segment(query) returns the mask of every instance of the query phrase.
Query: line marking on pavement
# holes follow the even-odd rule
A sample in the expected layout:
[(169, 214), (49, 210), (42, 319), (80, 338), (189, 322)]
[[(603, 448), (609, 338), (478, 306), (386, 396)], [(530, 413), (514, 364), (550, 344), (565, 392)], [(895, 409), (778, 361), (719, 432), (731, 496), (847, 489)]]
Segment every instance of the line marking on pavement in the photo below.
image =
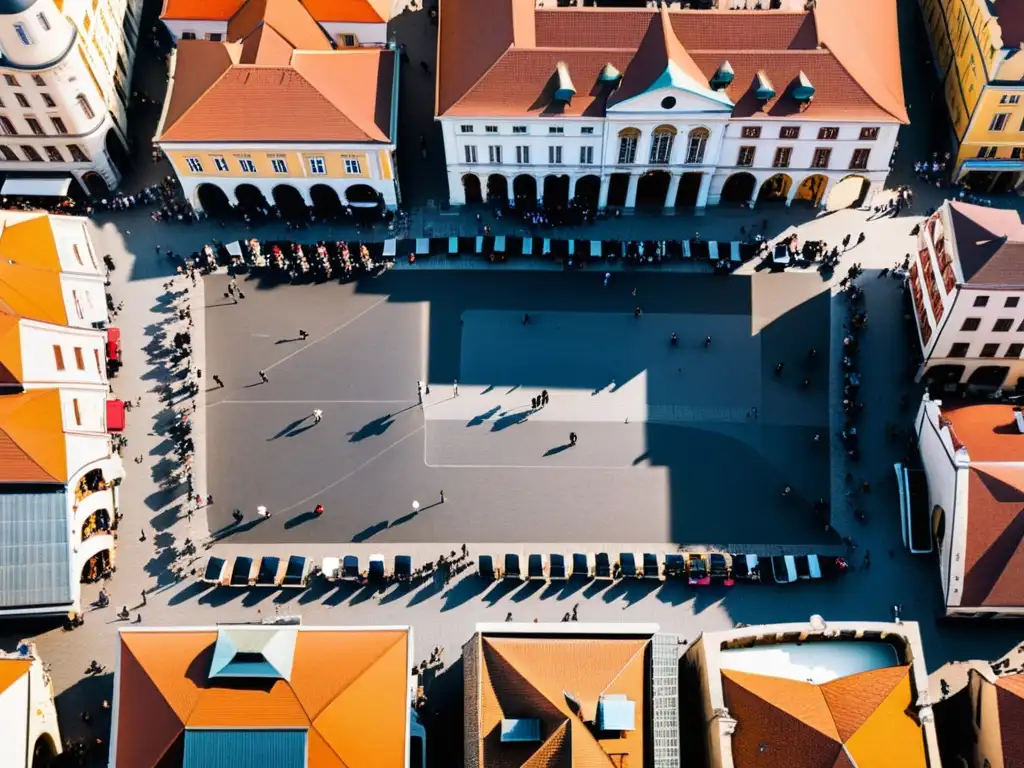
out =
[(498, 465), (488, 464), (484, 465), (474, 464), (431, 464), (425, 461), (426, 467), (432, 468), (479, 469), (508, 469), (541, 470), (597, 470), (601, 471), (622, 470), (634, 470), (640, 468), (654, 468), (638, 465), (592, 466), (570, 465), (510, 465), (506, 464)]
[(375, 455), (367, 460), (358, 467), (330, 484), (320, 489), (313, 494), (297, 502), (290, 506), (278, 511), (278, 513), (282, 513), (289, 512), (315, 499), (319, 496), (347, 480), (378, 459), (386, 453), (398, 445), (422, 430), (424, 426), (420, 426), (385, 448)]
[(302, 404), (306, 405), (327, 404), (375, 404), (382, 405), (405, 404), (412, 404), (416, 401), (408, 400), (222, 400), (208, 406), (208, 408), (223, 404)]
[(280, 359), (263, 369), (265, 372), (271, 370), (304, 351), (339, 332), (387, 300), (389, 296), (383, 296), (377, 301), (340, 325), (302, 347)]

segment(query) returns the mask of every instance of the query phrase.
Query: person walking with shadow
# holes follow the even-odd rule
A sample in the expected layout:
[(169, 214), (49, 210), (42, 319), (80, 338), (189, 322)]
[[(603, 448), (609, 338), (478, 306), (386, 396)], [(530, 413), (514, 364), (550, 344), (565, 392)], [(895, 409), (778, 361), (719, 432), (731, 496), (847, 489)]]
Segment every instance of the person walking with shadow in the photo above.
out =
[(445, 494), (443, 488), (440, 492), (440, 504), (444, 504), (446, 503), (446, 499)]
[(299, 335), (299, 339), (303, 341), (304, 341), (309, 337), (309, 333), (305, 330), (303, 329), (299, 329), (298, 333)]
[(265, 371), (261, 369), (258, 373), (262, 383), (269, 383), (269, 379)]
[(575, 446), (577, 443), (577, 434), (573, 431), (574, 432), (570, 432), (569, 438), (570, 444), (570, 446)]
[(313, 411), (312, 415), (314, 424), (318, 424), (321, 422), (323, 415), (323, 411), (318, 408)]
[(541, 394), (541, 405), (543, 406), (548, 404), (549, 400), (549, 395), (548, 390), (544, 389)]
[(850, 234), (847, 234), (842, 241), (843, 249), (844, 251), (848, 249), (851, 238)]
[(220, 376), (216, 374), (212, 376), (213, 381), (217, 384), (219, 388), (224, 388), (224, 383)]

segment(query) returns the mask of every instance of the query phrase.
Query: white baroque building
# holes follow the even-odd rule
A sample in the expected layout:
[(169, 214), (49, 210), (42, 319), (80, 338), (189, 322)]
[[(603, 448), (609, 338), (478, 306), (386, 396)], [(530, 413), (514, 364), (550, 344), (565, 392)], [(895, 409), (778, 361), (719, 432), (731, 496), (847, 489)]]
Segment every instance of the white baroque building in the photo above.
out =
[(118, 187), (127, 157), (127, 110), (132, 68), (137, 43), (141, 0), (0, 0), (0, 171), (4, 180), (1, 189), (4, 194), (62, 195), (73, 180), (99, 197)]
[(723, 202), (750, 204), (768, 200), (823, 205), (840, 181), (856, 178), (854, 198), (867, 203), (884, 186), (900, 125), (908, 121), (903, 95), (894, 0), (869, 0), (855, 4), (826, 0), (808, 5), (787, 1), (779, 10), (691, 10), (557, 7), (533, 0), (446, 0), (441, 9), (435, 114), (443, 133), (451, 205), (490, 199), (529, 205), (537, 196), (556, 206), (576, 197), (598, 207), (701, 208)]

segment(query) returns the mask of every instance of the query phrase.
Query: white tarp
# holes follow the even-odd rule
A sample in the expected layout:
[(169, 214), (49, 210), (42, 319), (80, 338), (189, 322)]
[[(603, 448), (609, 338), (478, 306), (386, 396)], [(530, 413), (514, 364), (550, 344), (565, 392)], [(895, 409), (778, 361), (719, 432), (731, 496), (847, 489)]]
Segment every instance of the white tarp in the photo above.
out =
[(55, 178), (20, 177), (8, 177), (0, 190), (0, 194), (7, 195), (44, 196), (62, 197), (66, 195), (72, 181), (71, 177)]

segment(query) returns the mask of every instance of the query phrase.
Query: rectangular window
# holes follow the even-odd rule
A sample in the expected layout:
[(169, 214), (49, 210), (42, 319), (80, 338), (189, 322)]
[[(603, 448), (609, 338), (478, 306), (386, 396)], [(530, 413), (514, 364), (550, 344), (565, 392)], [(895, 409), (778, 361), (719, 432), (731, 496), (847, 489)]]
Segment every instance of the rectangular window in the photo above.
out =
[(78, 264), (84, 266), (84, 262), (82, 258), (77, 244), (72, 244), (73, 253)]
[(79, 402), (77, 398), (73, 398), (72, 402), (73, 404), (73, 411), (76, 425), (81, 426), (82, 422), (81, 419), (81, 415), (79, 406)]
[(829, 162), (831, 153), (831, 149), (825, 148), (820, 148), (815, 150), (812, 162), (812, 167), (818, 169), (825, 169), (829, 167)]
[(527, 134), (527, 126), (513, 126), (512, 130), (513, 134)]
[(282, 158), (271, 158), (271, 165), (274, 173), (287, 174), (288, 170), (286, 160)]
[(18, 82), (14, 75), (6, 74), (4, 75), (5, 83), (9, 86), (14, 87), (18, 87)]
[(74, 162), (89, 162), (89, 158), (79, 146), (75, 144), (69, 144), (67, 147)]
[(553, 165), (562, 163), (562, 146), (549, 146), (549, 164)]
[(77, 369), (84, 371), (85, 369), (85, 365), (83, 351), (81, 347), (74, 347), (74, 353), (76, 364)]
[(1021, 159), (1022, 153), (1022, 149), (1019, 147), (1014, 147), (1011, 151), (1011, 159)]
[(56, 104), (52, 97), (47, 93), (42, 93), (40, 94), (45, 106), (48, 108), (55, 108)]
[(356, 44), (356, 37), (352, 34), (342, 34), (341, 37), (342, 41), (342, 45), (346, 47), (354, 47)]
[(465, 163), (470, 164), (475, 164), (477, 161), (477, 147), (474, 145), (466, 145), (464, 148), (464, 153)]
[(859, 170), (867, 169), (871, 149), (861, 148), (854, 150), (850, 164), (850, 169)]
[(818, 132), (818, 140), (833, 140), (838, 139), (839, 133), (839, 127), (821, 127)]
[(948, 357), (955, 358), (964, 358), (968, 356), (969, 348), (969, 344), (965, 343), (954, 343), (951, 347)]
[(745, 146), (739, 148), (737, 160), (737, 166), (742, 167), (749, 167), (753, 165), (755, 153), (755, 147)]
[(965, 318), (960, 331), (976, 331), (980, 326), (981, 318)]
[(1009, 113), (998, 113), (992, 117), (989, 127), (989, 131), (1000, 131), (1004, 130), (1009, 119)]
[(22, 145), (21, 148), (26, 157), (30, 161), (37, 162), (41, 162), (42, 158), (34, 147), (25, 145)]
[(50, 31), (51, 28), (47, 18), (44, 13), (38, 13), (36, 17), (39, 23), (41, 28), (45, 31)]
[(989, 297), (988, 295), (980, 295), (975, 297), (973, 304), (974, 307), (985, 307), (988, 305)]
[(51, 123), (54, 129), (57, 134), (63, 135), (68, 133), (67, 129), (62, 119), (58, 117), (50, 117)]
[(195, 157), (186, 157), (186, 163), (189, 170), (193, 173), (202, 173), (203, 169), (202, 164), (199, 158)]
[(62, 371), (65, 369), (63, 356), (61, 347), (58, 345), (53, 345), (53, 349), (55, 361), (56, 368), (58, 371)]
[(761, 126), (744, 126), (741, 130), (741, 134), (742, 138), (758, 139), (761, 135)]
[(45, 87), (45, 81), (42, 76), (37, 74), (33, 74), (32, 79), (34, 84), (39, 87)]
[(798, 139), (800, 134), (800, 126), (783, 126), (780, 129), (779, 139)]
[[(361, 162), (357, 159), (344, 159), (344, 165), (345, 173), (349, 175), (361, 175)], [(475, 147), (474, 149), (474, 156), (475, 154)]]
[(502, 164), (502, 147), (498, 145), (492, 145), (488, 147), (489, 157), (489, 162), (492, 164)]
[(983, 345), (980, 355), (983, 358), (992, 358), (997, 356), (999, 347), (999, 343), (988, 343)]
[(218, 42), (222, 41), (222, 33), (208, 33), (207, 37), (209, 41)]
[(24, 108), (29, 108), (30, 105), (27, 99), (21, 92), (15, 94), (16, 99), (19, 105)]
[(13, 161), (15, 162), (19, 160), (17, 156), (10, 147), (5, 145), (0, 145), (0, 153), (5, 161)]
[[(75, 307), (77, 317), (81, 320), (85, 319), (78, 294), (76, 290), (72, 290), (73, 303)], [(78, 352), (79, 348), (76, 348), (76, 360), (78, 357)], [(81, 370), (84, 370), (84, 367), (80, 367)]]
[(48, 160), (52, 162), (64, 162), (64, 159), (56, 146), (45, 146), (44, 149)]
[(650, 155), (649, 160), (649, 164), (667, 164), (669, 161), (674, 139), (674, 134), (660, 129), (652, 134)]
[(620, 137), (620, 146), (619, 151), (618, 164), (631, 164), (635, 162), (635, 158), (637, 147), (637, 137), (634, 135)]
[(594, 127), (589, 126), (587, 127), (581, 127), (581, 135), (594, 135)]
[(324, 156), (314, 156), (308, 158), (308, 161), (311, 174), (316, 175), (326, 175), (325, 160)]
[(26, 123), (34, 135), (45, 135), (43, 130), (37, 119), (30, 117), (25, 117)]
[(240, 168), (242, 172), (255, 174), (257, 170), (254, 161), (250, 158), (239, 158), (238, 160)]
[(1024, 351), (1024, 344), (1018, 343), (1008, 344), (1006, 352), (1004, 353), (1004, 357), (1009, 358), (1020, 358), (1022, 351)]
[[(193, 32), (183, 32), (181, 36), (181, 40), (195, 40), (197, 35)], [(88, 23), (88, 16), (86, 16), (86, 20)]]
[(85, 95), (80, 94), (75, 98), (80, 108), (87, 119), (94, 119), (95, 114)]
[(31, 45), (32, 42), (23, 24), (17, 23), (14, 26), (15, 31), (20, 41), (25, 45)]
[(219, 172), (227, 172), (229, 168), (228, 164), (226, 160), (223, 156), (211, 156), (215, 166), (215, 170)]
[(485, 128), (485, 132), (487, 133), (498, 134), (498, 126), (494, 125), (486, 125)]
[(1013, 325), (1013, 319), (1001, 318), (996, 320), (993, 326), (993, 332), (1007, 332), (1011, 330)]
[(516, 147), (516, 160), (517, 164), (524, 165), (530, 164), (530, 147), (525, 145)]
[(773, 160), (773, 167), (778, 168), (788, 168), (790, 163), (792, 148), (788, 147), (779, 147), (776, 150)]
[(7, 135), (17, 135), (17, 132), (9, 118), (0, 116), (0, 131)]
[(94, 359), (98, 373), (103, 371), (99, 350), (94, 348), (93, 350), (94, 354)]
[(585, 146), (580, 148), (580, 164), (586, 165), (593, 164), (593, 146)]
[[(989, 148), (985, 146), (979, 148), (977, 154), (977, 158), (985, 158), (987, 154)], [(1024, 130), (1024, 124), (1022, 124), (1022, 130)]]
[(863, 127), (860, 129), (859, 140), (877, 140), (879, 133), (879, 127)]
[(549, 126), (549, 134), (564, 134), (564, 127), (560, 126)]
[(460, 125), (460, 133), (473, 133), (473, 125)]
[(1019, 297), (1006, 297), (1004, 304), (1004, 308), (1014, 308), (1018, 307), (1019, 303)]

